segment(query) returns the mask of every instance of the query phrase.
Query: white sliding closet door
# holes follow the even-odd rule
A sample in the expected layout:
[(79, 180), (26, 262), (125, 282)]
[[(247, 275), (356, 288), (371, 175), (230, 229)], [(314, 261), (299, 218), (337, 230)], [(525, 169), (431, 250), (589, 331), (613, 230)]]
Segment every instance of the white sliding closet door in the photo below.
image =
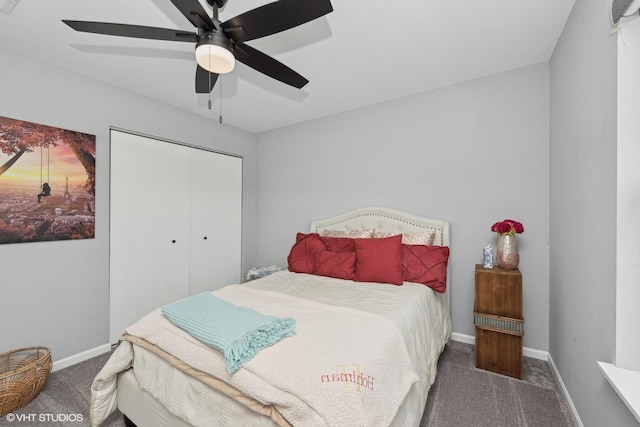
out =
[(236, 157), (170, 143), (150, 138), (111, 130), (110, 300), (110, 342), (116, 342), (127, 327), (152, 310), (165, 304), (198, 292), (213, 290), (229, 284), (241, 282), (242, 174), (242, 159)]
[(241, 253), (242, 196), (242, 159), (201, 150), (191, 150), (191, 279), (190, 284), (191, 294), (217, 289), (228, 284), (241, 282), (241, 258), (237, 255)]
[(174, 144), (162, 142), (156, 142), (155, 151), (155, 180), (154, 185), (155, 201), (150, 205), (141, 209), (146, 210), (152, 209), (155, 218), (154, 227), (155, 243), (153, 247), (155, 251), (153, 276), (154, 280), (154, 299), (156, 307), (175, 301), (189, 295), (190, 213), (189, 209), (190, 191), (190, 148)]

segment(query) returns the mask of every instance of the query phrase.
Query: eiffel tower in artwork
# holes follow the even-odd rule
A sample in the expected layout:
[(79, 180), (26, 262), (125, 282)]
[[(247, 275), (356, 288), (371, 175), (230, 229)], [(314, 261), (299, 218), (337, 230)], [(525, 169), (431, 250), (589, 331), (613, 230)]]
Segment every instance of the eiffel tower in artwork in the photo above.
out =
[(71, 196), (69, 192), (68, 181), (68, 177), (66, 177), (66, 184), (65, 191), (63, 196), (63, 200), (64, 199), (72, 200)]

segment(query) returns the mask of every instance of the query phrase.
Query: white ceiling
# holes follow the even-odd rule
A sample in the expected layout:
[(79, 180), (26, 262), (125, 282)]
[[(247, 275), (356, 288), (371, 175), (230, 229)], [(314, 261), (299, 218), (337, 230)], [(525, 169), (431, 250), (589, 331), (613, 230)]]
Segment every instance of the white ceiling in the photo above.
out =
[[(213, 119), (218, 119), (221, 100), (224, 123), (255, 133), (277, 128), (545, 61), (550, 57), (575, 0), (408, 0), (394, 1), (372, 0), (332, 0), (334, 11), (324, 17), (287, 31), (246, 43), (283, 62), (311, 81), (301, 90), (287, 86), (238, 63), (232, 73), (222, 76), (211, 95), (212, 109), (207, 108), (208, 95), (194, 93), (195, 60), (192, 47), (187, 43), (134, 39), (76, 32), (62, 23), (62, 19), (123, 23), (194, 31), (193, 27), (168, 0), (85, 0), (41, 1), (23, 0), (8, 14), (0, 12), (0, 48), (35, 58), (57, 66)], [(222, 21), (269, 2), (265, 0), (231, 0), (219, 14)], [(0, 0), (0, 10), (4, 4), (15, 0)], [(205, 0), (200, 0), (206, 10), (211, 11)]]

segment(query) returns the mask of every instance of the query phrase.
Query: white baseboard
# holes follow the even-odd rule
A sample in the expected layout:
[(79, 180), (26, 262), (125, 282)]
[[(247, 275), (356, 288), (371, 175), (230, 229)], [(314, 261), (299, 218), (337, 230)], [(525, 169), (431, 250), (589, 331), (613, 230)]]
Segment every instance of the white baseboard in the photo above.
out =
[(576, 408), (561, 377), (553, 360), (549, 354), (548, 361), (552, 368), (553, 373), (570, 408), (575, 420), (579, 427), (584, 427), (584, 426), (580, 418)]
[[(529, 357), (537, 359), (542, 360), (548, 361), (549, 353), (546, 351), (539, 350), (526, 347), (523, 347), (523, 355)], [(462, 342), (474, 345), (475, 343), (475, 337), (470, 335), (452, 332), (451, 339), (455, 341)]]
[(475, 343), (475, 337), (473, 336), (468, 335), (454, 332), (452, 332), (451, 337), (452, 340), (469, 344), (474, 345)]
[(53, 362), (52, 371), (53, 372), (57, 371), (92, 358), (99, 355), (111, 351), (111, 344), (105, 344), (85, 351)]
[(549, 356), (550, 356), (548, 352), (531, 348), (523, 347), (523, 355), (529, 357), (537, 359), (542, 360), (548, 361)]

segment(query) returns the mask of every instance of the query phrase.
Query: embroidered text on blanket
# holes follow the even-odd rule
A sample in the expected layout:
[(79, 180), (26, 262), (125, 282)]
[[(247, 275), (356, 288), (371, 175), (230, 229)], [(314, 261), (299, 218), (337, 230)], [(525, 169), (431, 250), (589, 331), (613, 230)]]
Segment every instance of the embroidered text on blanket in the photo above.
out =
[(361, 394), (363, 388), (374, 390), (374, 378), (369, 375), (365, 375), (362, 371), (360, 365), (353, 364), (354, 368), (351, 372), (347, 372), (347, 365), (337, 365), (342, 371), (338, 373), (326, 374), (320, 376), (321, 383), (339, 381), (344, 383), (344, 389), (351, 389), (350, 384), (355, 384), (355, 391), (360, 392)]

